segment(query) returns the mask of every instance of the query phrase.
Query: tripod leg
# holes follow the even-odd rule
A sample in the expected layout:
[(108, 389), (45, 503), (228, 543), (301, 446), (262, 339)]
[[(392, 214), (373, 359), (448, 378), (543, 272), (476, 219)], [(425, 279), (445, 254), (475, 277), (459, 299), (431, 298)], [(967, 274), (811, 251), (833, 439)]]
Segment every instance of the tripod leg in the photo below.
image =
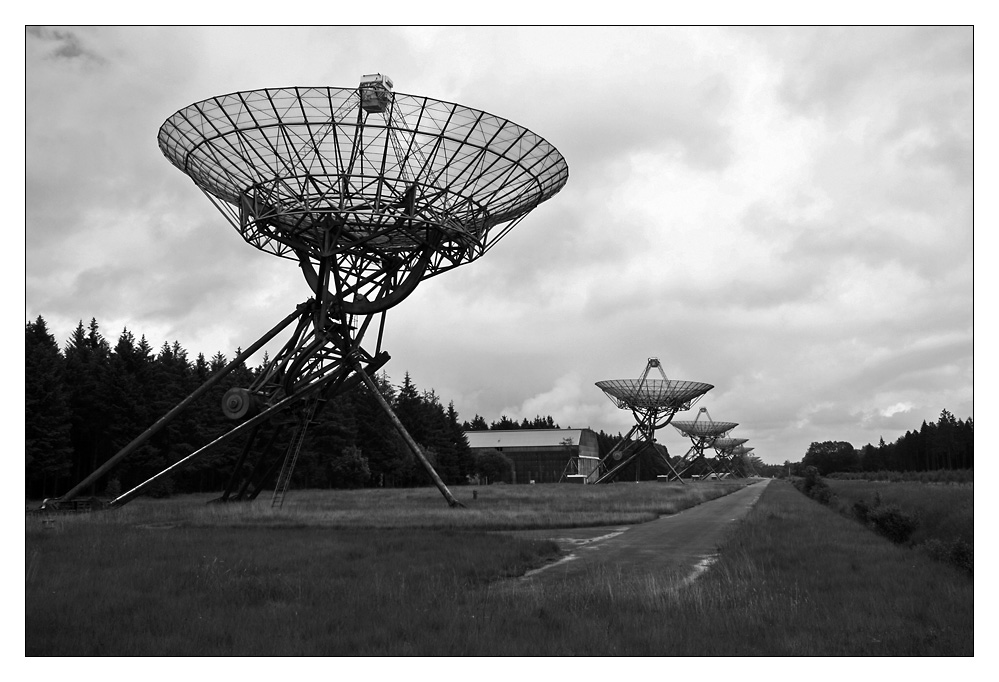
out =
[(187, 407), (258, 350), (300, 315), (301, 305), (298, 309), (261, 337), (227, 365), (213, 375), (202, 385), (145, 431), (134, 439), (102, 465), (55, 502), (64, 502), (70, 500), (100, 478), (125, 457), (133, 452), (169, 423)]
[(225, 489), (221, 497), (212, 502), (227, 502), (238, 477), (238, 473), (241, 469), (255, 441), (260, 429), (260, 424), (251, 432), (231, 473)]
[[(631, 429), (599, 462), (596, 469), (589, 476), (595, 480), (587, 479), (587, 483), (597, 483), (601, 481), (608, 471), (605, 463), (620, 449), (624, 446), (639, 427), (638, 425), (634, 425)], [(604, 475), (600, 474), (601, 469), (605, 469)]]
[[(252, 499), (251, 497), (247, 497), (247, 490), (254, 479), (261, 470), (264, 463), (267, 459), (267, 455), (271, 452), (274, 444), (285, 429), (285, 424), (279, 424), (274, 429), (265, 446), (258, 454), (252, 470), (245, 478), (233, 501), (240, 501)], [(270, 472), (268, 469), (268, 473), (261, 477), (261, 480), (266, 479)]]
[(464, 507), (451, 493), (425, 456), (419, 446), (405, 428), (378, 389), (377, 385), (358, 363), (355, 363), (355, 369), (388, 416), (396, 429), (416, 456), (448, 503), (452, 507)]

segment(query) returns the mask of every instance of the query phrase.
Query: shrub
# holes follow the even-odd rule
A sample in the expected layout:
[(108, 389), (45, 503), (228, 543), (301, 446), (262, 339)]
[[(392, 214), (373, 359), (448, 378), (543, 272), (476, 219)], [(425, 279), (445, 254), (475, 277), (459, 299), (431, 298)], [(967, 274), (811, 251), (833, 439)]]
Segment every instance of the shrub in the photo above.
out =
[(331, 486), (335, 488), (358, 488), (363, 486), (370, 480), (371, 476), (368, 459), (362, 455), (360, 448), (350, 446), (343, 449), (340, 455), (329, 461), (327, 465), (327, 476)]
[(802, 486), (802, 491), (807, 495), (811, 496), (811, 490), (817, 485), (821, 483), (821, 478), (818, 469), (813, 466), (807, 466), (804, 471), (804, 478)]
[(804, 478), (794, 482), (797, 488), (809, 497), (823, 504), (829, 504), (835, 497), (834, 493), (822, 479), (817, 468), (813, 466), (809, 466), (804, 469)]
[(875, 529), (879, 533), (896, 543), (901, 544), (907, 542), (918, 524), (916, 518), (903, 511), (899, 506), (892, 504), (876, 506), (868, 512), (868, 521)]
[(480, 476), (484, 477), (491, 483), (512, 481), (513, 467), (513, 463), (508, 456), (497, 450), (485, 450), (475, 455), (475, 473)]
[(116, 498), (122, 494), (122, 487), (119, 479), (116, 477), (108, 481), (105, 488), (104, 493), (105, 496), (112, 499)]
[(168, 498), (172, 496), (174, 491), (174, 482), (171, 476), (165, 476), (151, 483), (145, 490), (144, 494), (149, 497), (156, 499)]
[(958, 538), (948, 543), (936, 538), (931, 538), (919, 546), (920, 549), (936, 560), (946, 562), (973, 573), (973, 546), (962, 539)]
[(973, 545), (959, 538), (957, 538), (951, 545), (949, 553), (949, 557), (950, 562), (973, 573)]
[(853, 513), (860, 522), (867, 524), (871, 507), (866, 500), (861, 499), (854, 502), (852, 507)]
[(829, 504), (834, 497), (835, 497), (828, 485), (820, 481), (813, 486), (810, 492), (810, 496), (815, 500), (823, 504)]

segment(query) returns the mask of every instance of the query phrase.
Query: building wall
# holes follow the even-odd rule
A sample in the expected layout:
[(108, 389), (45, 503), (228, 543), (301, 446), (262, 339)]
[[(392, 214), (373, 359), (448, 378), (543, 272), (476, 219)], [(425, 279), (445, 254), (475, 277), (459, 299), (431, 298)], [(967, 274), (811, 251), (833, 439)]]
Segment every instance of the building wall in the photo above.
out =
[[(565, 473), (576, 474), (588, 474), (597, 468), (599, 461), (599, 446), (596, 434), (589, 429), (565, 430), (567, 434), (571, 432), (578, 432), (578, 442), (570, 444), (549, 445), (553, 440), (551, 431), (537, 434), (537, 439), (545, 444), (532, 444), (524, 442), (531, 439), (530, 428), (517, 433), (515, 438), (505, 438), (506, 442), (517, 442), (517, 446), (502, 446), (502, 432), (489, 432), (497, 438), (488, 438), (492, 443), (489, 448), (478, 447), (469, 439), (473, 452), (484, 449), (491, 449), (500, 451), (512, 461), (514, 466), (514, 483), (550, 483), (559, 482)], [(571, 461), (575, 462), (573, 466), (569, 466)]]

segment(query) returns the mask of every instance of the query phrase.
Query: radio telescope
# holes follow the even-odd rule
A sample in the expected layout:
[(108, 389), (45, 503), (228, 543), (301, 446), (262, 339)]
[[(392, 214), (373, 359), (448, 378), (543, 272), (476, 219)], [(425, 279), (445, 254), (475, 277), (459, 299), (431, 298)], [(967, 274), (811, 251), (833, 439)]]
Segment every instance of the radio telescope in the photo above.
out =
[(732, 464), (739, 472), (743, 477), (747, 477), (747, 470), (754, 476), (758, 475), (748, 455), (756, 448), (750, 447), (746, 447), (740, 444), (730, 450), (729, 455)]
[[(711, 448), (714, 441), (726, 434), (736, 427), (738, 423), (726, 422), (715, 422), (711, 417), (706, 407), (701, 407), (693, 421), (673, 421), (672, 426), (680, 433), (690, 438), (692, 443), (691, 447), (676, 465), (680, 469), (678, 477), (693, 469), (696, 465), (700, 465), (701, 474), (709, 473), (716, 473), (704, 455), (705, 449)], [(705, 420), (701, 421), (701, 415), (707, 416)]]
[[(652, 454), (649, 464), (657, 468), (664, 465), (676, 478), (680, 478), (668, 459), (655, 445), (655, 431), (668, 425), (678, 411), (688, 410), (705, 393), (714, 386), (698, 382), (668, 379), (657, 358), (650, 358), (641, 376), (636, 380), (614, 380), (602, 381), (595, 383), (619, 408), (632, 410), (636, 423), (628, 433), (601, 461), (597, 469), (591, 476), (596, 484), (612, 480), (632, 462), (636, 462), (636, 480), (640, 478), (642, 460), (638, 457), (650, 449)], [(662, 379), (651, 379), (647, 376), (653, 367), (659, 371)], [(629, 440), (637, 431), (640, 437), (633, 443)]]
[(714, 439), (712, 446), (718, 454), (718, 460), (731, 474), (745, 477), (734, 465), (734, 454), (736, 449), (740, 447), (749, 440), (745, 438), (735, 438), (727, 437)]
[[(298, 262), (312, 295), (178, 406), (60, 499), (66, 501), (104, 474), (214, 384), (285, 329), (292, 328), (291, 336), (250, 385), (230, 390), (223, 399), (223, 412), (236, 424), (224, 434), (109, 503), (114, 506), (126, 503), (152, 482), (219, 445), (243, 434), (248, 438), (220, 501), (253, 498), (277, 476), (272, 506), (282, 503), (308, 426), (329, 399), (363, 382), (370, 389), (451, 506), (458, 504), (380, 394), (371, 376), (390, 359), (381, 346), (386, 311), (403, 301), (421, 281), (481, 257), (538, 205), (554, 196), (568, 182), (568, 164), (554, 146), (526, 128), (489, 113), (426, 97), (394, 92), (392, 80), (381, 74), (365, 75), (357, 88), (297, 87), (251, 90), (208, 98), (177, 111), (159, 128), (158, 145), (168, 160), (191, 179), (250, 246)], [(377, 340), (372, 351), (361, 345), (363, 338), (377, 319)], [(257, 450), (249, 475), (239, 479), (245, 460)]]

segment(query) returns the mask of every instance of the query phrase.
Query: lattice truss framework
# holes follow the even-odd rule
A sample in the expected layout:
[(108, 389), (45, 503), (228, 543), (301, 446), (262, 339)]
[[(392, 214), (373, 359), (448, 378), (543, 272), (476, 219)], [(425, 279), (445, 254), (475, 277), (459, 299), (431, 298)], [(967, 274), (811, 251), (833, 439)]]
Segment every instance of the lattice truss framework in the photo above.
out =
[(738, 466), (743, 454), (748, 451), (741, 446), (749, 440), (745, 438), (722, 437), (714, 440), (712, 446), (718, 455), (718, 461), (731, 473), (745, 477), (745, 472)]
[[(693, 421), (674, 421), (670, 424), (681, 434), (691, 439), (692, 446), (677, 464), (678, 473), (681, 476), (699, 466), (701, 475), (717, 473), (704, 454), (705, 450), (711, 448), (714, 442), (735, 428), (739, 424), (731, 422), (719, 422), (712, 419), (706, 407), (701, 407)], [(703, 421), (702, 416), (706, 417)]]
[(246, 410), (255, 397), (271, 403), (342, 365), (349, 356), (368, 362), (373, 358), (359, 344), (374, 314), (383, 313), (409, 295), (421, 280), (480, 257), (541, 202), (555, 195), (568, 180), (567, 163), (553, 146), (524, 127), (485, 112), (434, 99), (392, 92), (366, 77), (358, 88), (277, 88), (231, 93), (192, 104), (168, 118), (159, 131), (159, 146), (168, 159), (191, 178), (248, 243), (266, 252), (297, 260), (316, 297), (314, 306), (304, 312), (292, 339), (245, 395), (231, 395), (233, 415)]
[(368, 305), (416, 282), (480, 257), (539, 203), (555, 195), (568, 181), (568, 165), (555, 148), (530, 130), (494, 115), (452, 103), (401, 93), (391, 93), (384, 111), (365, 111), (362, 88), (322, 88), (263, 89), (214, 97), (182, 109), (164, 123), (159, 134), (159, 146), (172, 163), (191, 177), (249, 244), (278, 256), (318, 262), (332, 257), (334, 284), (344, 305)]
[[(655, 432), (669, 424), (677, 412), (687, 410), (714, 385), (701, 382), (668, 379), (658, 358), (649, 358), (643, 374), (636, 380), (606, 380), (595, 383), (619, 408), (632, 410), (636, 423), (625, 437), (601, 460), (600, 475), (594, 481), (599, 483), (610, 480), (628, 464), (644, 451), (651, 448), (655, 451)], [(633, 448), (627, 457), (621, 458), (621, 453), (636, 431), (641, 435), (639, 446)], [(668, 459), (659, 455), (674, 476), (680, 478)], [(652, 368), (658, 369), (661, 379), (648, 378)], [(605, 462), (615, 459), (615, 454), (620, 462), (608, 469)]]
[[(233, 476), (252, 453), (256, 463), (237, 491), (235, 478), (231, 479), (221, 499), (254, 497), (281, 462), (274, 503), (282, 501), (308, 424), (331, 397), (363, 382), (380, 399), (372, 376), (389, 358), (380, 348), (385, 312), (408, 296), (422, 280), (479, 258), (534, 208), (560, 191), (568, 180), (568, 164), (553, 146), (526, 128), (485, 112), (430, 98), (391, 92), (391, 80), (379, 74), (364, 77), (358, 88), (299, 87), (254, 90), (213, 97), (181, 109), (165, 121), (158, 133), (159, 148), (172, 164), (188, 175), (248, 243), (268, 253), (296, 260), (315, 295), (249, 347), (190, 396), (61, 498), (67, 501), (135, 449), (225, 375), (289, 326), (293, 334), (249, 387), (231, 389), (223, 398), (223, 412), (240, 424), (110, 503), (124, 504), (158, 478), (241, 433), (249, 434)], [(386, 402), (383, 408), (452, 506), (455, 501)], [(375, 315), (382, 316), (376, 351), (369, 354), (360, 344)], [(283, 428), (292, 426), (284, 460), (269, 461), (268, 455)]]
[(740, 443), (728, 451), (729, 459), (728, 461), (739, 470), (744, 477), (748, 472), (753, 475), (757, 475), (752, 461), (749, 456), (750, 452), (754, 451), (754, 447), (746, 447)]

